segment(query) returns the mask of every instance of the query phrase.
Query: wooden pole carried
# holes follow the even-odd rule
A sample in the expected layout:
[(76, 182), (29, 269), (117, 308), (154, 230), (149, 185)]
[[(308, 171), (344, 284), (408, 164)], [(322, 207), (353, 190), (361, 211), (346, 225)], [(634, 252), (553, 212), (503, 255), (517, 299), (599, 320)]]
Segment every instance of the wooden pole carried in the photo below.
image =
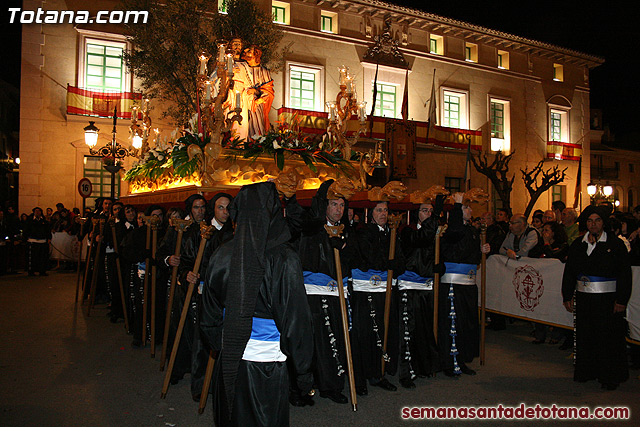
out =
[[(175, 294), (175, 287), (177, 280), (178, 270), (178, 266), (172, 267), (172, 272), (166, 314), (163, 337), (160, 371), (163, 371), (166, 363), (166, 355), (167, 349), (172, 307)], [(174, 218), (170, 219), (170, 226), (176, 227), (177, 235), (176, 245), (174, 253), (175, 256), (179, 257), (181, 252), (181, 247), (183, 235), (188, 226), (192, 224), (193, 220), (185, 220)]]
[[(439, 295), (440, 273), (434, 273), (433, 295), (434, 301), (433, 310), (434, 314), (433, 321), (433, 328), (434, 338), (437, 345), (438, 340), (438, 327)], [(440, 262), (440, 241), (441, 237), (447, 229), (447, 225), (445, 224), (438, 227), (435, 239), (435, 249), (434, 264), (439, 266)]]
[[(480, 323), (480, 365), (485, 365), (485, 344), (486, 322), (486, 254), (482, 251), (481, 260), (481, 300)], [(481, 245), (484, 246), (486, 242), (486, 231), (487, 229), (486, 224), (481, 224)]]
[[(384, 323), (383, 354), (381, 364), (381, 373), (383, 377), (385, 373), (385, 356), (387, 351), (390, 311), (392, 291), (393, 275), (393, 270), (387, 270), (387, 279), (385, 300)], [(393, 260), (395, 257), (396, 241), (397, 229), (403, 217), (400, 215), (389, 215), (388, 221), (388, 225), (391, 231), (390, 236), (389, 261)]]
[[(341, 264), (340, 253), (338, 249), (334, 248), (334, 255), (336, 270), (337, 285), (339, 294), (343, 333), (345, 342), (345, 347), (347, 363), (347, 368), (349, 380), (350, 394), (353, 411), (357, 411), (357, 399), (354, 375), (354, 370), (351, 349), (350, 336), (348, 326), (348, 321), (346, 297), (344, 292), (343, 285), (342, 268)], [(344, 224), (337, 226), (324, 225), (325, 229), (330, 237), (339, 237), (342, 233), (344, 229)]]
[(98, 242), (94, 259), (94, 265), (91, 283), (89, 303), (87, 309), (87, 317), (91, 316), (90, 315), (90, 311), (94, 304), (95, 300), (95, 296), (98, 274), (98, 270), (101, 250), (104, 238), (104, 227), (106, 220), (105, 218), (98, 218), (92, 220), (94, 225), (94, 233), (95, 231), (95, 225), (98, 224), (99, 228)]
[[(155, 262), (153, 262), (151, 280), (151, 301), (150, 308), (151, 306), (150, 325), (151, 332), (150, 339), (150, 354), (151, 358), (155, 358), (155, 329), (156, 307), (156, 295), (157, 291), (156, 287), (157, 283), (157, 267)], [(155, 261), (156, 255), (158, 235), (158, 229), (162, 221), (160, 217), (152, 214), (150, 223), (152, 228), (152, 260)]]
[[(81, 275), (80, 270), (81, 270), (82, 250), (83, 249), (82, 240), (79, 243), (78, 265), (77, 266), (77, 280), (76, 285), (75, 302), (78, 303), (78, 298), (79, 292), (81, 285), (81, 279), (80, 281)], [(81, 228), (83, 227), (87, 220), (87, 218), (76, 217), (76, 223), (80, 224)]]
[[(161, 398), (165, 399), (169, 384), (176, 357), (179, 344), (186, 320), (187, 313), (190, 305), (195, 285), (195, 283), (189, 283), (183, 306), (181, 315), (167, 369), (165, 376), (161, 394)], [(192, 271), (193, 273), (198, 274), (203, 256), (207, 240), (211, 237), (212, 231), (215, 227), (206, 225), (204, 221), (200, 223), (201, 239), (194, 267)]]
[[(121, 264), (119, 256), (119, 250), (116, 231), (115, 229), (116, 223), (115, 218), (111, 217), (109, 220), (111, 231), (113, 243), (113, 248), (116, 255), (116, 267), (119, 286), (124, 320), (126, 330), (129, 331), (129, 324), (125, 297), (124, 292), (124, 287), (121, 268)], [(115, 301), (112, 301), (112, 304), (115, 304)]]
[(208, 399), (209, 391), (210, 386), (212, 378), (215, 361), (212, 350), (210, 350), (204, 379), (203, 386), (200, 399), (198, 413), (201, 414), (203, 413)]
[[(148, 296), (149, 276), (151, 271), (150, 267), (151, 259), (147, 256), (145, 260), (145, 271), (143, 283), (143, 291), (142, 326), (141, 324), (142, 332), (142, 346), (146, 345), (147, 331), (148, 302)], [(152, 216), (143, 216), (146, 227), (146, 235), (145, 250), (148, 255), (151, 243), (151, 224)]]
[(87, 254), (85, 260), (85, 270), (82, 282), (82, 301), (84, 302), (86, 295), (86, 290), (89, 285), (88, 281), (88, 277), (90, 270), (90, 262), (93, 249), (96, 239), (96, 233), (93, 233), (93, 229), (96, 224), (92, 218), (93, 227), (92, 231), (88, 237), (89, 249), (88, 247)]

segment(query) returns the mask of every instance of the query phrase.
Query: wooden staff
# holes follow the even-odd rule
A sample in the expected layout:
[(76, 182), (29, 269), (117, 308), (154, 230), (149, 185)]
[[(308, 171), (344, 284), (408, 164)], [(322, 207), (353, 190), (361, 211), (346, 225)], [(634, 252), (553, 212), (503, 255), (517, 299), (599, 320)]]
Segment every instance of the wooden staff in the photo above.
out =
[[(84, 303), (86, 296), (86, 289), (88, 284), (87, 281), (90, 269), (90, 261), (93, 250), (93, 246), (95, 243), (96, 237), (96, 233), (91, 232), (87, 239), (88, 239), (89, 245), (85, 259), (85, 270), (82, 282), (82, 299)], [(98, 219), (92, 219), (92, 221), (94, 228), (97, 223)]]
[[(151, 331), (150, 354), (151, 358), (155, 358), (155, 328), (156, 306), (156, 298), (157, 268), (156, 263), (153, 261), (151, 280), (151, 316), (150, 314)], [(152, 214), (150, 223), (152, 228), (152, 258), (155, 262), (157, 246), (157, 239), (158, 229), (162, 221), (160, 217)]]
[[(75, 302), (77, 303), (78, 301), (78, 297), (81, 284), (81, 280), (80, 279), (81, 277), (80, 270), (82, 255), (82, 251), (83, 247), (82, 242), (81, 240), (79, 243), (79, 250), (77, 270), (77, 278), (75, 298)], [(81, 229), (83, 227), (87, 220), (87, 218), (76, 217), (76, 222), (81, 225)]]
[(203, 386), (200, 399), (198, 413), (201, 414), (203, 413), (208, 399), (209, 389), (211, 383), (215, 361), (213, 355), (213, 351), (210, 350), (204, 379)]
[[(350, 336), (348, 328), (348, 322), (346, 298), (343, 287), (343, 281), (340, 254), (339, 250), (334, 247), (334, 256), (336, 268), (337, 285), (339, 294), (343, 334), (344, 335), (347, 363), (347, 367), (349, 379), (350, 393), (353, 411), (357, 411), (357, 399), (353, 364), (351, 350)], [(325, 229), (330, 237), (339, 237), (342, 233), (344, 229), (344, 224), (337, 226), (324, 225)]]
[[(166, 363), (166, 355), (168, 340), (171, 317), (172, 306), (175, 293), (175, 288), (178, 272), (178, 266), (174, 266), (172, 269), (172, 273), (169, 292), (169, 296), (167, 305), (162, 347), (160, 371), (163, 371)], [(185, 220), (174, 218), (170, 219), (170, 226), (174, 226), (177, 232), (177, 237), (174, 255), (178, 257), (180, 256), (183, 233), (187, 230), (188, 226), (192, 224), (193, 220)]]
[(98, 243), (94, 259), (94, 266), (91, 283), (89, 303), (87, 309), (87, 317), (91, 316), (90, 315), (90, 311), (94, 304), (95, 300), (95, 296), (98, 273), (98, 270), (100, 258), (100, 254), (104, 238), (104, 227), (106, 220), (103, 218), (93, 219), (94, 227), (94, 233), (96, 223), (99, 224), (99, 230)]
[[(382, 377), (385, 373), (385, 361), (384, 356), (386, 353), (388, 341), (388, 334), (390, 311), (392, 289), (393, 277), (393, 270), (387, 270), (387, 279), (385, 300), (384, 323), (383, 353), (381, 365)], [(402, 215), (390, 215), (388, 221), (391, 232), (390, 238), (389, 259), (391, 262), (395, 257), (395, 252), (397, 228), (402, 219)]]
[[(179, 344), (184, 327), (188, 310), (190, 305), (195, 285), (194, 283), (189, 283), (182, 310), (181, 316), (176, 333), (173, 346), (164, 380), (161, 394), (161, 398), (165, 399), (169, 384), (176, 357)], [(205, 222), (201, 222), (200, 225), (201, 237), (202, 235), (194, 267), (192, 272), (198, 274), (203, 256), (207, 240), (211, 237), (213, 226), (207, 226)]]
[[(146, 345), (147, 331), (147, 323), (148, 301), (148, 289), (150, 270), (150, 266), (151, 260), (149, 256), (145, 260), (145, 271), (143, 283), (143, 292), (142, 325), (142, 346)], [(151, 242), (151, 228), (150, 223), (152, 219), (152, 216), (143, 216), (146, 227), (146, 236), (145, 249), (147, 254), (149, 253)]]
[[(125, 325), (125, 329), (129, 332), (129, 326), (126, 302), (124, 291), (124, 287), (122, 275), (121, 266), (119, 255), (118, 242), (115, 228), (116, 224), (115, 217), (110, 217), (109, 222), (112, 234), (113, 245), (114, 251), (116, 255), (116, 267), (119, 286), (124, 319)], [(112, 301), (112, 306), (116, 302)]]
[[(482, 251), (481, 260), (481, 298), (480, 327), (481, 325), (480, 334), (480, 365), (485, 365), (485, 341), (486, 319), (486, 254)], [(486, 242), (486, 231), (487, 229), (486, 224), (481, 224), (481, 245), (484, 246)]]
[[(438, 323), (439, 295), (440, 273), (434, 273), (433, 295), (434, 301), (433, 306), (434, 310), (433, 319), (433, 328), (434, 338), (437, 345), (438, 339)], [(447, 229), (447, 223), (438, 227), (435, 239), (435, 249), (434, 264), (439, 266), (440, 262), (440, 241), (441, 237)]]

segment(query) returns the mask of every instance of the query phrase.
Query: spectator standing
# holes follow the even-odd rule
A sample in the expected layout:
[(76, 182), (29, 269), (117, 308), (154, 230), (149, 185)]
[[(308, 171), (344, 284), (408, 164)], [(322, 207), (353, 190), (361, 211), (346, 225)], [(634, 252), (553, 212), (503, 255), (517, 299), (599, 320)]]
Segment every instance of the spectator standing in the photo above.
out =
[(29, 276), (34, 276), (36, 271), (42, 276), (47, 276), (46, 270), (47, 270), (49, 258), (49, 243), (51, 238), (50, 225), (43, 215), (43, 210), (39, 207), (33, 208), (33, 213), (28, 220), (26, 226), (26, 239), (28, 246), (28, 265), (27, 267)]

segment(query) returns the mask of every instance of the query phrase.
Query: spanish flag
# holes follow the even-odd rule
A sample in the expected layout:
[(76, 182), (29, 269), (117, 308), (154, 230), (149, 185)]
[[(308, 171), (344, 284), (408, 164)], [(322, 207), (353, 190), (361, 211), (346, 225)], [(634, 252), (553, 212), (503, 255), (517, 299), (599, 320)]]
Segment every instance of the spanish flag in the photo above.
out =
[(142, 93), (124, 92), (111, 92), (105, 93), (82, 89), (68, 85), (67, 90), (67, 114), (106, 117), (112, 117), (114, 109), (116, 105), (119, 113), (119, 118), (131, 119), (132, 107), (135, 102), (139, 104), (142, 99)]

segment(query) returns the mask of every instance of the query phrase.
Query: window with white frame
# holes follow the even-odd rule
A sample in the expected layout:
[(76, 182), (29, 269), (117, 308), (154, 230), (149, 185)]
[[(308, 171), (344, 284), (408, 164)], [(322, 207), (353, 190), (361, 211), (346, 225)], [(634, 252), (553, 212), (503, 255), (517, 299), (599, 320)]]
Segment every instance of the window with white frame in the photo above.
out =
[(490, 98), (489, 109), (489, 116), (491, 135), (491, 151), (501, 151), (507, 153), (510, 149), (510, 101), (496, 98)]
[(439, 55), (443, 55), (444, 53), (444, 41), (443, 37), (438, 35), (432, 34), (430, 34), (429, 43), (430, 41), (429, 48), (430, 53)]
[(441, 117), (441, 122), (444, 127), (448, 127), (462, 129), (467, 129), (469, 121), (468, 118), (468, 92), (442, 88)]
[(473, 43), (466, 42), (465, 45), (465, 60), (468, 62), (472, 62), (477, 63), (478, 61), (478, 45)]
[(272, 3), (272, 8), (273, 22), (279, 24), (290, 25), (290, 7), (289, 3), (273, 0)]
[(375, 116), (379, 116), (392, 118), (396, 118), (397, 104), (397, 86), (392, 84), (377, 82), (377, 86), (376, 103), (374, 113)]
[(320, 28), (322, 32), (332, 33), (337, 34), (338, 32), (338, 14), (333, 12), (326, 11), (322, 10), (321, 13), (321, 23), (320, 21), (321, 26)]
[(568, 112), (567, 110), (552, 107), (549, 111), (549, 135), (550, 141), (569, 142)]
[(287, 98), (286, 105), (293, 108), (316, 111), (324, 111), (324, 101), (323, 97), (324, 91), (324, 71), (323, 67), (287, 62)]
[(131, 90), (131, 79), (123, 58), (123, 53), (130, 47), (123, 36), (82, 30), (80, 34), (80, 48), (78, 54), (78, 87), (101, 92), (126, 92)]

